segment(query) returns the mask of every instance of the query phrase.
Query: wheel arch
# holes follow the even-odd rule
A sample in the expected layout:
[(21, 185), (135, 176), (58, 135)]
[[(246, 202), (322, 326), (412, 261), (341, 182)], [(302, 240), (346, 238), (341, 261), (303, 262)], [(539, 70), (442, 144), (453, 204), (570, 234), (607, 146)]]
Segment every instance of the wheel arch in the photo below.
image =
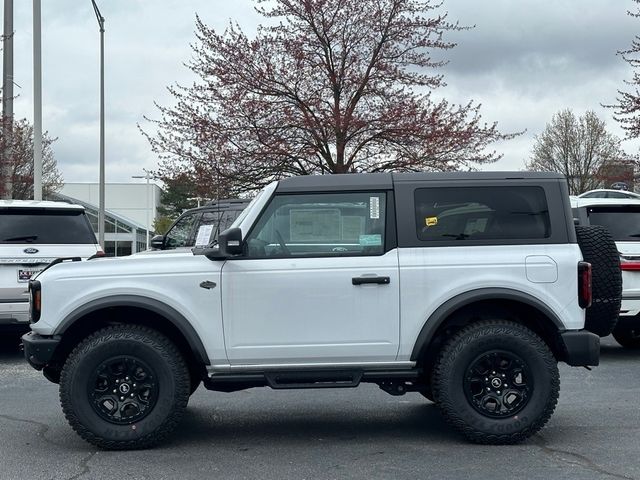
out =
[(117, 295), (99, 299), (86, 303), (69, 314), (65, 318), (56, 329), (53, 334), (61, 338), (61, 342), (54, 354), (52, 363), (61, 365), (80, 339), (108, 325), (119, 324), (140, 324), (156, 329), (171, 339), (185, 357), (190, 369), (194, 373), (201, 374), (210, 363), (206, 350), (200, 338), (194, 328), (184, 316), (173, 308), (158, 300), (132, 295)]
[(564, 353), (558, 342), (558, 333), (565, 330), (564, 325), (558, 316), (543, 302), (529, 294), (508, 288), (485, 288), (462, 293), (446, 301), (432, 313), (424, 324), (416, 340), (411, 355), (411, 360), (419, 362), (425, 358), (430, 351), (438, 349), (430, 348), (446, 337), (447, 330), (460, 328), (468, 323), (498, 315), (507, 315), (510, 319), (529, 327), (542, 337), (557, 358), (562, 358)]

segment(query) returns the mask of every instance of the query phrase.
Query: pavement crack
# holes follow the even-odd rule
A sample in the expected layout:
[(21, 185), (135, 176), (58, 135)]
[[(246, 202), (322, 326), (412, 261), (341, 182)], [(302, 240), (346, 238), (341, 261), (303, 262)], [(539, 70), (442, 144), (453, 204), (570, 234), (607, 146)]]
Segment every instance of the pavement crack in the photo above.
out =
[[(539, 434), (535, 436), (537, 446), (546, 454), (566, 464), (571, 465), (579, 466), (597, 473), (624, 480), (637, 480), (636, 478), (618, 474), (608, 471), (585, 456), (572, 452), (551, 447), (547, 445), (545, 439)], [(572, 457), (574, 460), (566, 458), (567, 456)]]
[[(50, 427), (44, 423), (29, 419), (25, 419), (4, 414), (0, 414), (0, 418), (3, 419), (16, 422), (21, 422), (34, 425), (38, 427), (37, 435), (43, 438), (44, 441), (52, 445), (58, 445), (47, 438), (45, 434), (49, 431)], [(97, 453), (97, 451), (93, 451), (79, 460), (78, 468), (80, 468), (80, 472), (69, 477), (65, 480), (76, 480), (90, 472), (90, 468), (88, 464)]]
[(11, 421), (17, 422), (21, 422), (30, 424), (34, 425), (38, 427), (37, 435), (42, 437), (45, 442), (55, 445), (55, 443), (48, 439), (45, 434), (49, 431), (49, 426), (44, 423), (29, 419), (25, 419), (4, 414), (0, 414), (0, 418)]
[(88, 464), (91, 460), (97, 453), (97, 451), (94, 451), (84, 457), (79, 461), (78, 466), (81, 470), (80, 472), (72, 476), (67, 478), (66, 480), (76, 480), (86, 474), (90, 473), (90, 468)]

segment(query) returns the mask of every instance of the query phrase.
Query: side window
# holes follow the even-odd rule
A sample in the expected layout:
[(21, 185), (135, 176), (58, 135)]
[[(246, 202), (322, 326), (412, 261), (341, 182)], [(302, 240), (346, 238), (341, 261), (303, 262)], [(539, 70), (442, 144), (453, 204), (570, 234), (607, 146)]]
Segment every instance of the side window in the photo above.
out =
[(544, 189), (538, 187), (514, 186), (505, 187), (454, 187), (417, 189), (415, 193), (416, 223), (418, 239), (425, 241), (453, 241), (535, 239), (541, 239), (550, 237), (550, 221)]
[(226, 210), (221, 213), (219, 224), (218, 233), (224, 232), (226, 230), (231, 227), (231, 226), (238, 216), (243, 212), (240, 208), (236, 210)]
[(165, 249), (171, 249), (183, 247), (190, 247), (194, 245), (195, 241), (193, 234), (194, 226), (197, 219), (200, 215), (198, 212), (193, 214), (184, 216), (178, 220), (178, 221), (165, 236)]
[(606, 192), (607, 194), (606, 198), (619, 198), (617, 199), (624, 198), (629, 198), (629, 196), (628, 195), (624, 193), (614, 192)]
[(372, 193), (354, 193), (296, 194), (275, 196), (247, 238), (247, 253), (250, 258), (286, 257), (350, 256), (363, 255), (382, 255), (385, 250), (385, 228), (386, 194), (381, 192)]
[(219, 230), (219, 221), (221, 212), (215, 211), (205, 211), (200, 218), (195, 236), (195, 246), (204, 246), (208, 245), (218, 238)]

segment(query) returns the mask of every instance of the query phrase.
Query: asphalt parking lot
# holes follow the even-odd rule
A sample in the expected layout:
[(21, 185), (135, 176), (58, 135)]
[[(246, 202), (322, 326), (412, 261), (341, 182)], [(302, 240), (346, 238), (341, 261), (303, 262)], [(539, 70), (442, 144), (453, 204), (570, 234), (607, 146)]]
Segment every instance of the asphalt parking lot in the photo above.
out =
[(443, 422), (435, 405), (415, 393), (393, 398), (372, 385), (342, 390), (275, 391), (267, 389), (254, 389), (230, 394), (209, 392), (201, 388), (194, 394), (180, 429), (169, 442), (149, 451), (111, 452), (98, 450), (78, 438), (67, 424), (59, 407), (57, 386), (46, 381), (41, 374), (27, 366), (14, 344), (0, 344), (0, 479), (9, 479), (254, 479), (485, 479), (489, 478), (566, 479), (640, 479), (640, 352), (623, 351), (611, 338), (603, 341), (601, 366), (591, 371), (561, 366), (561, 399), (554, 415), (540, 434), (518, 446), (477, 446), (466, 443)]

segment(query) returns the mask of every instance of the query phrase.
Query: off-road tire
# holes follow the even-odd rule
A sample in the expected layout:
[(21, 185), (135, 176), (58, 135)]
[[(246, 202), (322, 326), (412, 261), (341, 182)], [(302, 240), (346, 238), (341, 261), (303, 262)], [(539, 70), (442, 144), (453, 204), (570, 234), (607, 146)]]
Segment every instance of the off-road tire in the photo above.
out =
[(609, 232), (605, 227), (595, 225), (591, 226), (575, 226), (577, 238), (584, 260), (592, 265), (592, 290), (593, 296), (592, 305), (586, 309), (585, 329), (602, 337), (611, 334), (617, 322), (620, 310), (622, 293), (622, 279), (620, 267), (620, 257), (614, 240)]
[[(543, 427), (552, 415), (558, 400), (560, 383), (557, 362), (545, 342), (532, 331), (522, 325), (509, 321), (495, 320), (474, 323), (460, 330), (445, 344), (440, 352), (433, 370), (431, 383), (435, 401), (447, 422), (473, 442), (481, 444), (511, 444), (519, 442), (533, 435)], [(495, 352), (504, 352), (515, 355), (524, 362), (531, 377), (526, 380), (532, 384), (531, 391), (520, 410), (513, 415), (508, 414), (501, 418), (494, 418), (478, 411), (466, 394), (463, 385), (469, 369), (477, 359), (485, 355), (493, 355)]]
[(189, 392), (190, 396), (194, 394), (202, 382), (202, 381), (199, 377), (195, 377), (193, 373), (192, 372), (190, 379), (190, 390)]
[[(60, 377), (60, 400), (64, 414), (71, 426), (83, 439), (103, 449), (117, 450), (149, 448), (164, 440), (175, 428), (181, 419), (188, 402), (190, 389), (189, 371), (178, 349), (168, 338), (153, 329), (134, 325), (122, 325), (108, 327), (95, 332), (77, 345), (65, 362)], [(92, 404), (90, 397), (92, 379), (99, 366), (112, 359), (123, 357), (130, 358), (152, 366), (157, 384), (157, 400), (145, 416), (132, 424), (114, 424), (101, 417)]]
[(618, 343), (625, 348), (632, 349), (640, 349), (640, 326), (624, 325), (617, 325), (613, 332), (613, 336)]

